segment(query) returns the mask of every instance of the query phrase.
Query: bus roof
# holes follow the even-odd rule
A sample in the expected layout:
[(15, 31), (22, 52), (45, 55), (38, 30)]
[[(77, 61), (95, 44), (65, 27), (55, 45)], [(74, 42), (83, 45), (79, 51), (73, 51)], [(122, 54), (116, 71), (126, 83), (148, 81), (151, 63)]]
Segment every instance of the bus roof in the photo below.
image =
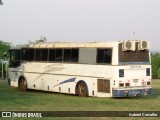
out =
[(10, 48), (13, 49), (29, 48), (81, 48), (90, 47), (88, 48), (92, 47), (90, 48), (95, 47), (112, 47), (118, 44), (119, 43), (121, 42), (115, 41), (111, 42), (92, 42), (80, 43), (76, 42), (78, 43), (68, 42), (46, 42), (34, 43), (22, 45)]

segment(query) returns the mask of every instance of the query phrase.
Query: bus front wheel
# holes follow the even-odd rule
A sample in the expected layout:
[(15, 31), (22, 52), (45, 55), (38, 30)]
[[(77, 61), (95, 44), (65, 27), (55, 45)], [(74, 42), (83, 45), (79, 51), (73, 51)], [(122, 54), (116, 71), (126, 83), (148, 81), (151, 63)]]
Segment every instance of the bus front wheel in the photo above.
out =
[(78, 96), (83, 96), (84, 97), (88, 96), (88, 92), (86, 83), (82, 81), (83, 82), (80, 82), (77, 86), (77, 92)]
[(21, 79), (20, 77), (19, 87), (22, 91), (26, 91), (27, 89), (27, 81), (22, 77)]

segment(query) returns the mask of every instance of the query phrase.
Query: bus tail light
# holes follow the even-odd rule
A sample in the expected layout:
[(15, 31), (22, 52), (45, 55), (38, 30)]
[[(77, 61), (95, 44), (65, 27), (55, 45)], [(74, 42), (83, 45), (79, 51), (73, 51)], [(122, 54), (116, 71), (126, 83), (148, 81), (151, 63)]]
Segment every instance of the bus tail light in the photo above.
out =
[(125, 86), (130, 86), (130, 83), (125, 83)]
[(147, 85), (151, 85), (151, 82), (149, 81), (148, 80)]
[(124, 83), (119, 83), (119, 87), (124, 87)]

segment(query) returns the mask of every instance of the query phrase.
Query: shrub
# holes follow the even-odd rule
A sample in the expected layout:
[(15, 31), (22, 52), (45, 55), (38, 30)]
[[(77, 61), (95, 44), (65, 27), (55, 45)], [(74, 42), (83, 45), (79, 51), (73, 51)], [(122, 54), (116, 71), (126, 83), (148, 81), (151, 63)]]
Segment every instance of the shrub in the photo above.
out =
[(159, 71), (160, 65), (160, 53), (153, 53), (151, 54), (151, 58), (152, 72), (152, 78), (154, 79), (158, 79), (156, 78), (160, 77), (160, 69)]

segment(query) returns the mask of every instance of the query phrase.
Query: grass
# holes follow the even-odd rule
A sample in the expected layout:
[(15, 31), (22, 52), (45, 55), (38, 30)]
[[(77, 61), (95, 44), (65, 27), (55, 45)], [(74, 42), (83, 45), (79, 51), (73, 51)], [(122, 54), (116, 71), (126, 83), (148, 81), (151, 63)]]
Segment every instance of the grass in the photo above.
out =
[[(152, 85), (153, 89), (152, 94), (150, 97), (136, 98), (107, 98), (87, 97), (79, 97), (77, 96), (64, 94), (47, 92), (30, 90), (25, 92), (21, 91), (17, 88), (11, 87), (7, 85), (7, 81), (5, 80), (0, 80), (0, 110), (3, 111), (159, 111), (160, 109), (160, 80), (157, 79), (152, 81)], [(73, 118), (71, 119), (75, 119), (77, 118)]]

